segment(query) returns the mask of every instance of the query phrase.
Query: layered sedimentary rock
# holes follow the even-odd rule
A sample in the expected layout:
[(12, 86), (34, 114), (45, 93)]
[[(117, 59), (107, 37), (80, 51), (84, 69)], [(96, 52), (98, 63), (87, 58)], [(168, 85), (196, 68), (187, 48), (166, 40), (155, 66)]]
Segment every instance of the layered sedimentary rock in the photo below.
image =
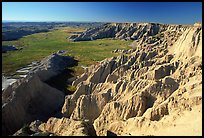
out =
[[(97, 135), (108, 135), (112, 134), (119, 135), (173, 135), (173, 133), (169, 132), (168, 128), (174, 131), (179, 128), (178, 135), (201, 135), (201, 123), (197, 123), (202, 119), (201, 115), (202, 93), (202, 56), (201, 52), (202, 48), (202, 27), (197, 25), (186, 28), (178, 25), (178, 26), (174, 28), (176, 32), (172, 37), (174, 41), (169, 42), (166, 36), (163, 43), (159, 43), (160, 40), (155, 40), (155, 44), (147, 43), (150, 41), (151, 37), (146, 38), (141, 45), (135, 45), (135, 50), (119, 51), (122, 53), (128, 54), (103, 60), (98, 64), (90, 67), (79, 77), (72, 83), (78, 88), (73, 95), (66, 96), (64, 105), (62, 109), (63, 116), (76, 120), (88, 120), (93, 123)], [(198, 125), (193, 128), (183, 126), (180, 120), (183, 120), (186, 125)], [(196, 114), (198, 118), (194, 122), (190, 116), (192, 114)], [(190, 120), (189, 122), (185, 122), (185, 120)], [(167, 28), (171, 28), (171, 26), (167, 26)], [(164, 131), (160, 133), (157, 131)], [(117, 50), (113, 52), (119, 52)]]
[(148, 39), (149, 42), (147, 43), (154, 43), (155, 39), (160, 39), (161, 37), (165, 37), (165, 35), (169, 34), (173, 37), (169, 38), (169, 40), (176, 41), (172, 39), (175, 39), (177, 35), (179, 35), (188, 28), (191, 26), (187, 25), (171, 25), (167, 24), (151, 23), (108, 23), (101, 26), (89, 29), (77, 37), (73, 38), (73, 41), (83, 41), (100, 39), (105, 38), (123, 39), (126, 40), (135, 40), (140, 41), (139, 44), (142, 44), (143, 42), (148, 40), (145, 38), (149, 37), (153, 37), (153, 39), (149, 40)]

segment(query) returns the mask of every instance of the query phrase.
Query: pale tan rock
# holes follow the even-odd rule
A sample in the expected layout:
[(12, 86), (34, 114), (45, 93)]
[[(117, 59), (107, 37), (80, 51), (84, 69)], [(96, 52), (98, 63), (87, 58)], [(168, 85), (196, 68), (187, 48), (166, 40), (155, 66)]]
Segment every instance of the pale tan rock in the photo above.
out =
[(77, 121), (66, 118), (62, 118), (60, 119), (52, 117), (47, 121), (47, 122), (40, 125), (39, 128), (40, 130), (44, 132), (46, 131), (52, 133), (53, 133), (58, 136), (89, 136), (92, 130), (90, 130), (91, 126), (86, 122), (82, 121)]
[(71, 117), (71, 119), (78, 120), (87, 120), (87, 119), (91, 122), (93, 122), (100, 114), (103, 109), (103, 108), (112, 98), (111, 93), (111, 89), (110, 89), (103, 91), (97, 94), (91, 95), (83, 95), (78, 98), (77, 103), (75, 109), (72, 114)]
[(193, 27), (188, 29), (182, 34), (182, 36), (180, 38), (174, 45), (170, 50), (171, 50), (174, 55), (175, 53), (176, 58), (188, 58), (193, 56), (197, 56), (202, 57), (202, 27)]
[[(121, 55), (115, 58), (107, 59), (100, 62), (96, 65), (88, 68), (86, 73), (89, 77), (83, 81), (88, 88), (75, 92), (75, 104), (69, 109), (75, 109), (70, 112), (72, 119), (90, 119), (94, 126), (97, 135), (166, 135), (161, 131), (163, 131), (170, 135), (174, 135), (175, 128), (186, 130), (192, 135), (201, 135), (201, 125), (198, 123), (201, 118), (201, 109), (200, 109), (202, 98), (202, 56), (201, 51), (202, 39), (202, 26), (166, 25), (159, 27), (155, 24), (151, 25), (147, 24), (141, 24), (140, 29), (133, 29), (137, 24), (117, 24), (112, 24), (118, 32), (115, 37), (119, 39), (127, 39), (134, 38), (135, 40), (131, 46), (136, 46), (135, 50), (122, 50), (118, 49), (117, 52), (123, 54), (130, 54), (128, 55)], [(199, 124), (198, 129), (191, 128), (190, 126), (185, 129), (185, 125), (181, 125), (181, 120), (189, 120), (190, 123), (184, 121), (183, 124)], [(111, 100), (105, 100), (107, 99), (100, 94), (107, 90), (110, 90)], [(199, 116), (199, 119), (193, 122), (190, 116), (195, 109), (195, 114)], [(150, 32), (154, 27), (158, 27), (159, 32)], [(181, 131), (178, 131), (178, 135), (185, 134)], [(82, 89), (80, 83), (77, 86), (78, 89)], [(141, 32), (144, 28), (145, 25), (147, 27), (144, 32)], [(89, 85), (93, 83), (94, 84), (90, 89)], [(168, 131), (168, 128), (173, 131)], [(173, 125), (180, 125), (181, 127)], [(108, 23), (106, 26), (109, 27)]]
[(13, 95), (11, 99), (5, 103), (2, 107), (2, 130), (4, 135), (9, 133), (11, 134), (22, 127), (25, 124), (38, 118), (43, 118), (43, 117), (55, 114), (63, 105), (64, 99), (64, 94), (60, 91), (56, 89), (41, 81), (37, 75), (34, 76), (21, 83), (17, 88), (12, 90)]
[(74, 81), (72, 83), (73, 86), (75, 86), (79, 84), (81, 82), (86, 80), (88, 76), (88, 75), (84, 73), (85, 74), (83, 74), (78, 78)]
[(91, 91), (92, 87), (92, 83), (89, 84), (89, 85), (84, 82), (80, 82), (77, 86), (78, 86), (76, 91), (75, 91), (73, 95), (69, 95), (65, 97), (65, 101), (61, 112), (64, 117), (70, 117), (73, 111), (76, 106), (76, 103), (78, 99), (81, 95), (89, 95)]

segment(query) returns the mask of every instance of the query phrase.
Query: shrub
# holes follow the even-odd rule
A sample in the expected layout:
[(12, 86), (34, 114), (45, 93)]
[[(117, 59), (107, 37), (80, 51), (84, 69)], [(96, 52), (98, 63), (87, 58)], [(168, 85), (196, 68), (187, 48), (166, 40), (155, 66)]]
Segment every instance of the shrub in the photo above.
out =
[(67, 85), (67, 89), (69, 94), (73, 94), (76, 90), (76, 87), (71, 85)]

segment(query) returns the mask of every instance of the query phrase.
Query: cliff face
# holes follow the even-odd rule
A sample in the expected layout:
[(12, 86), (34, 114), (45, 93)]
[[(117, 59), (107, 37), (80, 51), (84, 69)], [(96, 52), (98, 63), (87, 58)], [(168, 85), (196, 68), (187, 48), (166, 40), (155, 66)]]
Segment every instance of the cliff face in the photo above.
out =
[(3, 104), (2, 109), (2, 127), (3, 135), (13, 134), (15, 132), (19, 129), (25, 124), (35, 120), (36, 119), (45, 119), (51, 115), (55, 114), (60, 108), (63, 105), (64, 101), (64, 94), (60, 91), (56, 89), (51, 87), (45, 83), (44, 83), (40, 80), (38, 76), (35, 76), (21, 83), (17, 88), (8, 90), (11, 94), (7, 100), (6, 103)]
[(52, 115), (54, 115), (60, 111), (63, 105), (64, 101), (65, 94), (61, 91), (48, 85), (45, 81), (57, 75), (61, 72), (68, 66), (73, 65), (76, 61), (70, 57), (66, 57), (54, 54), (45, 58), (39, 63), (29, 71), (27, 77), (18, 80), (11, 85), (10, 85), (2, 91), (2, 129), (3, 135), (9, 135), (14, 133), (24, 125), (33, 121), (37, 119), (42, 120), (46, 120)]
[[(134, 50), (125, 51), (129, 56), (121, 55), (121, 56), (103, 60), (98, 65), (94, 65), (87, 69), (84, 74), (72, 83), (76, 85), (77, 89), (74, 94), (65, 98), (65, 103), (62, 110), (63, 116), (76, 120), (89, 120), (94, 126), (97, 135), (108, 135), (108, 132), (118, 135), (202, 135), (202, 127), (201, 123), (202, 117), (201, 109), (202, 101), (202, 56), (201, 52), (202, 48), (202, 26), (181, 27), (179, 26), (174, 26), (171, 33), (163, 33), (170, 36), (165, 38), (166, 46), (164, 43), (148, 44), (148, 37), (144, 40), (142, 45), (137, 45)], [(155, 31), (147, 31), (146, 34), (155, 34), (162, 31), (159, 26)], [(192, 121), (191, 115), (196, 115), (196, 119)], [(193, 124), (196, 127), (185, 127)], [(175, 132), (169, 132), (172, 130), (177, 132), (177, 134), (172, 134)], [(121, 35), (111, 35), (110, 36), (118, 37)], [(168, 42), (168, 38), (175, 41)], [(117, 28), (117, 24), (112, 26)], [(167, 28), (171, 28), (169, 25)]]
[(181, 25), (170, 25), (166, 24), (150, 23), (109, 23), (98, 27), (96, 27), (92, 29), (88, 29), (88, 30), (72, 40), (75, 41), (83, 41), (100, 39), (105, 38), (123, 39), (126, 40), (133, 40), (146, 39), (146, 37), (155, 36), (159, 34), (161, 34), (165, 32), (169, 32), (181, 33), (191, 26)]
[(182, 35), (179, 39), (174, 45), (173, 47), (169, 49), (177, 58), (188, 58), (193, 56), (197, 56), (202, 57), (202, 28), (195, 24), (195, 26), (187, 29)]

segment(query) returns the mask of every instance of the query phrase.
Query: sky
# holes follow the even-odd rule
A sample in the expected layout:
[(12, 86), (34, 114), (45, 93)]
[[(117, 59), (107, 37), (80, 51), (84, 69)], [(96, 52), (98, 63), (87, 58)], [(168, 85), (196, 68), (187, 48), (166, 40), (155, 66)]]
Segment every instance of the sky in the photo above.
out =
[(151, 22), (173, 24), (192, 24), (196, 22), (202, 22), (202, 2), (2, 2), (2, 20), (25, 21), (74, 21), (106, 22)]

